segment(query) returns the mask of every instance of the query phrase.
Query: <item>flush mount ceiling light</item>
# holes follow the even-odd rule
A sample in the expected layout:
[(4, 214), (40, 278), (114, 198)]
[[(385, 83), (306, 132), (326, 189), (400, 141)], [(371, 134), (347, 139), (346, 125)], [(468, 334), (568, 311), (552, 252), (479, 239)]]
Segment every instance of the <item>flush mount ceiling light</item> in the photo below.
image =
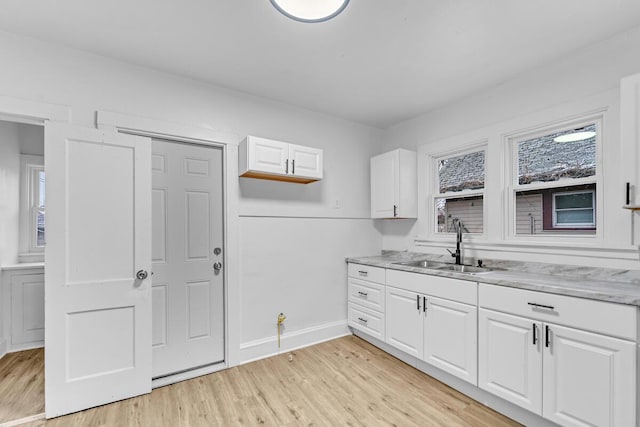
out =
[(575, 142), (585, 140), (593, 137), (597, 134), (593, 131), (580, 131), (578, 132), (574, 132), (558, 136), (553, 139), (554, 142)]
[(286, 16), (294, 20), (307, 23), (313, 23), (326, 21), (340, 14), (346, 7), (350, 0), (270, 0), (274, 7)]

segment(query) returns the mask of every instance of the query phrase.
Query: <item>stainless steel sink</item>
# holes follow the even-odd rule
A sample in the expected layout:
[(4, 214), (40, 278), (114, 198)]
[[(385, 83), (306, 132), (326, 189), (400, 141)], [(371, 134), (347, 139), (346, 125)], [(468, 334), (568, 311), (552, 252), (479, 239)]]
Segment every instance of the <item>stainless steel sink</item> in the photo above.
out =
[(446, 264), (448, 265), (441, 266), (434, 269), (445, 271), (450, 271), (464, 273), (477, 274), (481, 273), (485, 273), (495, 270), (487, 267), (481, 267), (469, 265)]
[(393, 264), (421, 268), (434, 269), (449, 265), (446, 263), (428, 260), (414, 260), (412, 261), (396, 262)]

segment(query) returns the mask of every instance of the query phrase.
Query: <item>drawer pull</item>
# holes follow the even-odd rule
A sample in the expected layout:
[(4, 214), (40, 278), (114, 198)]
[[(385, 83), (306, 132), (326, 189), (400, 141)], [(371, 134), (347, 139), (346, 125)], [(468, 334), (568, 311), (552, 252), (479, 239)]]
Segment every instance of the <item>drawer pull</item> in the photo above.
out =
[(358, 316), (358, 320), (361, 322), (366, 324), (368, 321), (369, 320), (359, 317)]
[(368, 293), (360, 291), (358, 291), (358, 295), (362, 296), (363, 297), (367, 297), (368, 295)]
[(358, 272), (360, 276), (368, 277), (366, 276), (368, 276), (368, 272), (367, 271), (359, 270)]
[(546, 309), (550, 310), (554, 310), (554, 306), (540, 304), (536, 303), (528, 302), (528, 305), (533, 306), (531, 307)]
[(547, 347), (547, 349), (550, 345), (550, 329), (548, 325), (545, 325), (545, 347)]
[(533, 345), (536, 345), (538, 341), (537, 332), (537, 326), (534, 322), (532, 327), (533, 337)]

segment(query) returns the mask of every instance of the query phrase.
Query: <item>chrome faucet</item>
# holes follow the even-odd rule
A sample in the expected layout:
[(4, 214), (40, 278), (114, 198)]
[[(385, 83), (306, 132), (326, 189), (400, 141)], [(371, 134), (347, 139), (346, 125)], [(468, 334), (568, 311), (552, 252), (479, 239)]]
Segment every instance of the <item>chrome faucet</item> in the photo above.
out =
[(453, 218), (452, 223), (456, 231), (456, 248), (455, 253), (448, 249), (446, 250), (452, 255), (450, 256), (455, 257), (455, 264), (460, 265), (464, 263), (463, 247), (462, 242), (462, 232), (464, 226), (462, 222), (459, 218)]

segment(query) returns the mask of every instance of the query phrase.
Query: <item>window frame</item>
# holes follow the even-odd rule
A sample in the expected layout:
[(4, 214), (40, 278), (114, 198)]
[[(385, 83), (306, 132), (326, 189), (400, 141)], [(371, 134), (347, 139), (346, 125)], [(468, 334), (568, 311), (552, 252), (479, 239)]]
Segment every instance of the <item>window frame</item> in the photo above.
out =
[[(595, 190), (578, 190), (574, 191), (552, 192), (552, 225), (553, 229), (594, 229), (596, 226), (596, 194)], [(556, 199), (558, 196), (573, 195), (577, 194), (591, 194), (591, 209), (593, 212), (593, 222), (589, 223), (566, 223), (558, 224), (557, 219), (557, 215), (558, 209), (556, 205)], [(562, 211), (577, 210), (586, 210), (589, 208), (575, 208), (561, 209)]]
[[(449, 240), (456, 232), (438, 231), (438, 223), (437, 200), (442, 199), (450, 200), (463, 198), (482, 197), (483, 202), (482, 211), (482, 232), (465, 232), (465, 240), (472, 240), (486, 238), (487, 232), (487, 208), (486, 199), (488, 148), (488, 141), (484, 138), (483, 140), (460, 146), (454, 149), (427, 154), (427, 166), (432, 172), (428, 174), (429, 180), (427, 187), (428, 191), (427, 195), (428, 201), (427, 212), (429, 213), (428, 220), (428, 234), (437, 240)], [(446, 159), (463, 156), (477, 152), (483, 152), (484, 158), (484, 186), (480, 189), (467, 189), (459, 191), (451, 191), (440, 193), (439, 162)]]
[[(587, 239), (595, 242), (603, 240), (603, 197), (597, 197), (597, 192), (603, 189), (602, 171), (603, 167), (602, 149), (603, 143), (602, 139), (604, 112), (597, 112), (541, 125), (531, 129), (512, 132), (503, 136), (505, 152), (506, 181), (503, 186), (507, 199), (505, 215), (505, 236), (507, 241), (538, 242), (583, 242)], [(594, 175), (587, 177), (523, 184), (519, 184), (518, 144), (524, 141), (571, 129), (577, 129), (591, 124), (595, 125), (596, 130), (595, 143), (595, 153), (596, 167)], [(556, 188), (595, 184), (595, 190), (574, 190), (578, 192), (594, 191), (594, 213), (595, 225), (587, 227), (553, 227), (553, 233), (529, 234), (517, 234), (516, 229), (516, 198), (518, 193), (539, 190), (552, 190)], [(575, 231), (595, 229), (595, 233), (575, 233)], [(552, 208), (552, 223), (555, 222), (555, 209)]]
[(20, 160), (21, 164), (20, 173), (20, 241), (19, 262), (40, 262), (44, 261), (44, 245), (38, 247), (37, 240), (37, 212), (39, 208), (36, 204), (39, 200), (39, 173), (45, 171), (44, 162), (44, 156), (20, 154)]

